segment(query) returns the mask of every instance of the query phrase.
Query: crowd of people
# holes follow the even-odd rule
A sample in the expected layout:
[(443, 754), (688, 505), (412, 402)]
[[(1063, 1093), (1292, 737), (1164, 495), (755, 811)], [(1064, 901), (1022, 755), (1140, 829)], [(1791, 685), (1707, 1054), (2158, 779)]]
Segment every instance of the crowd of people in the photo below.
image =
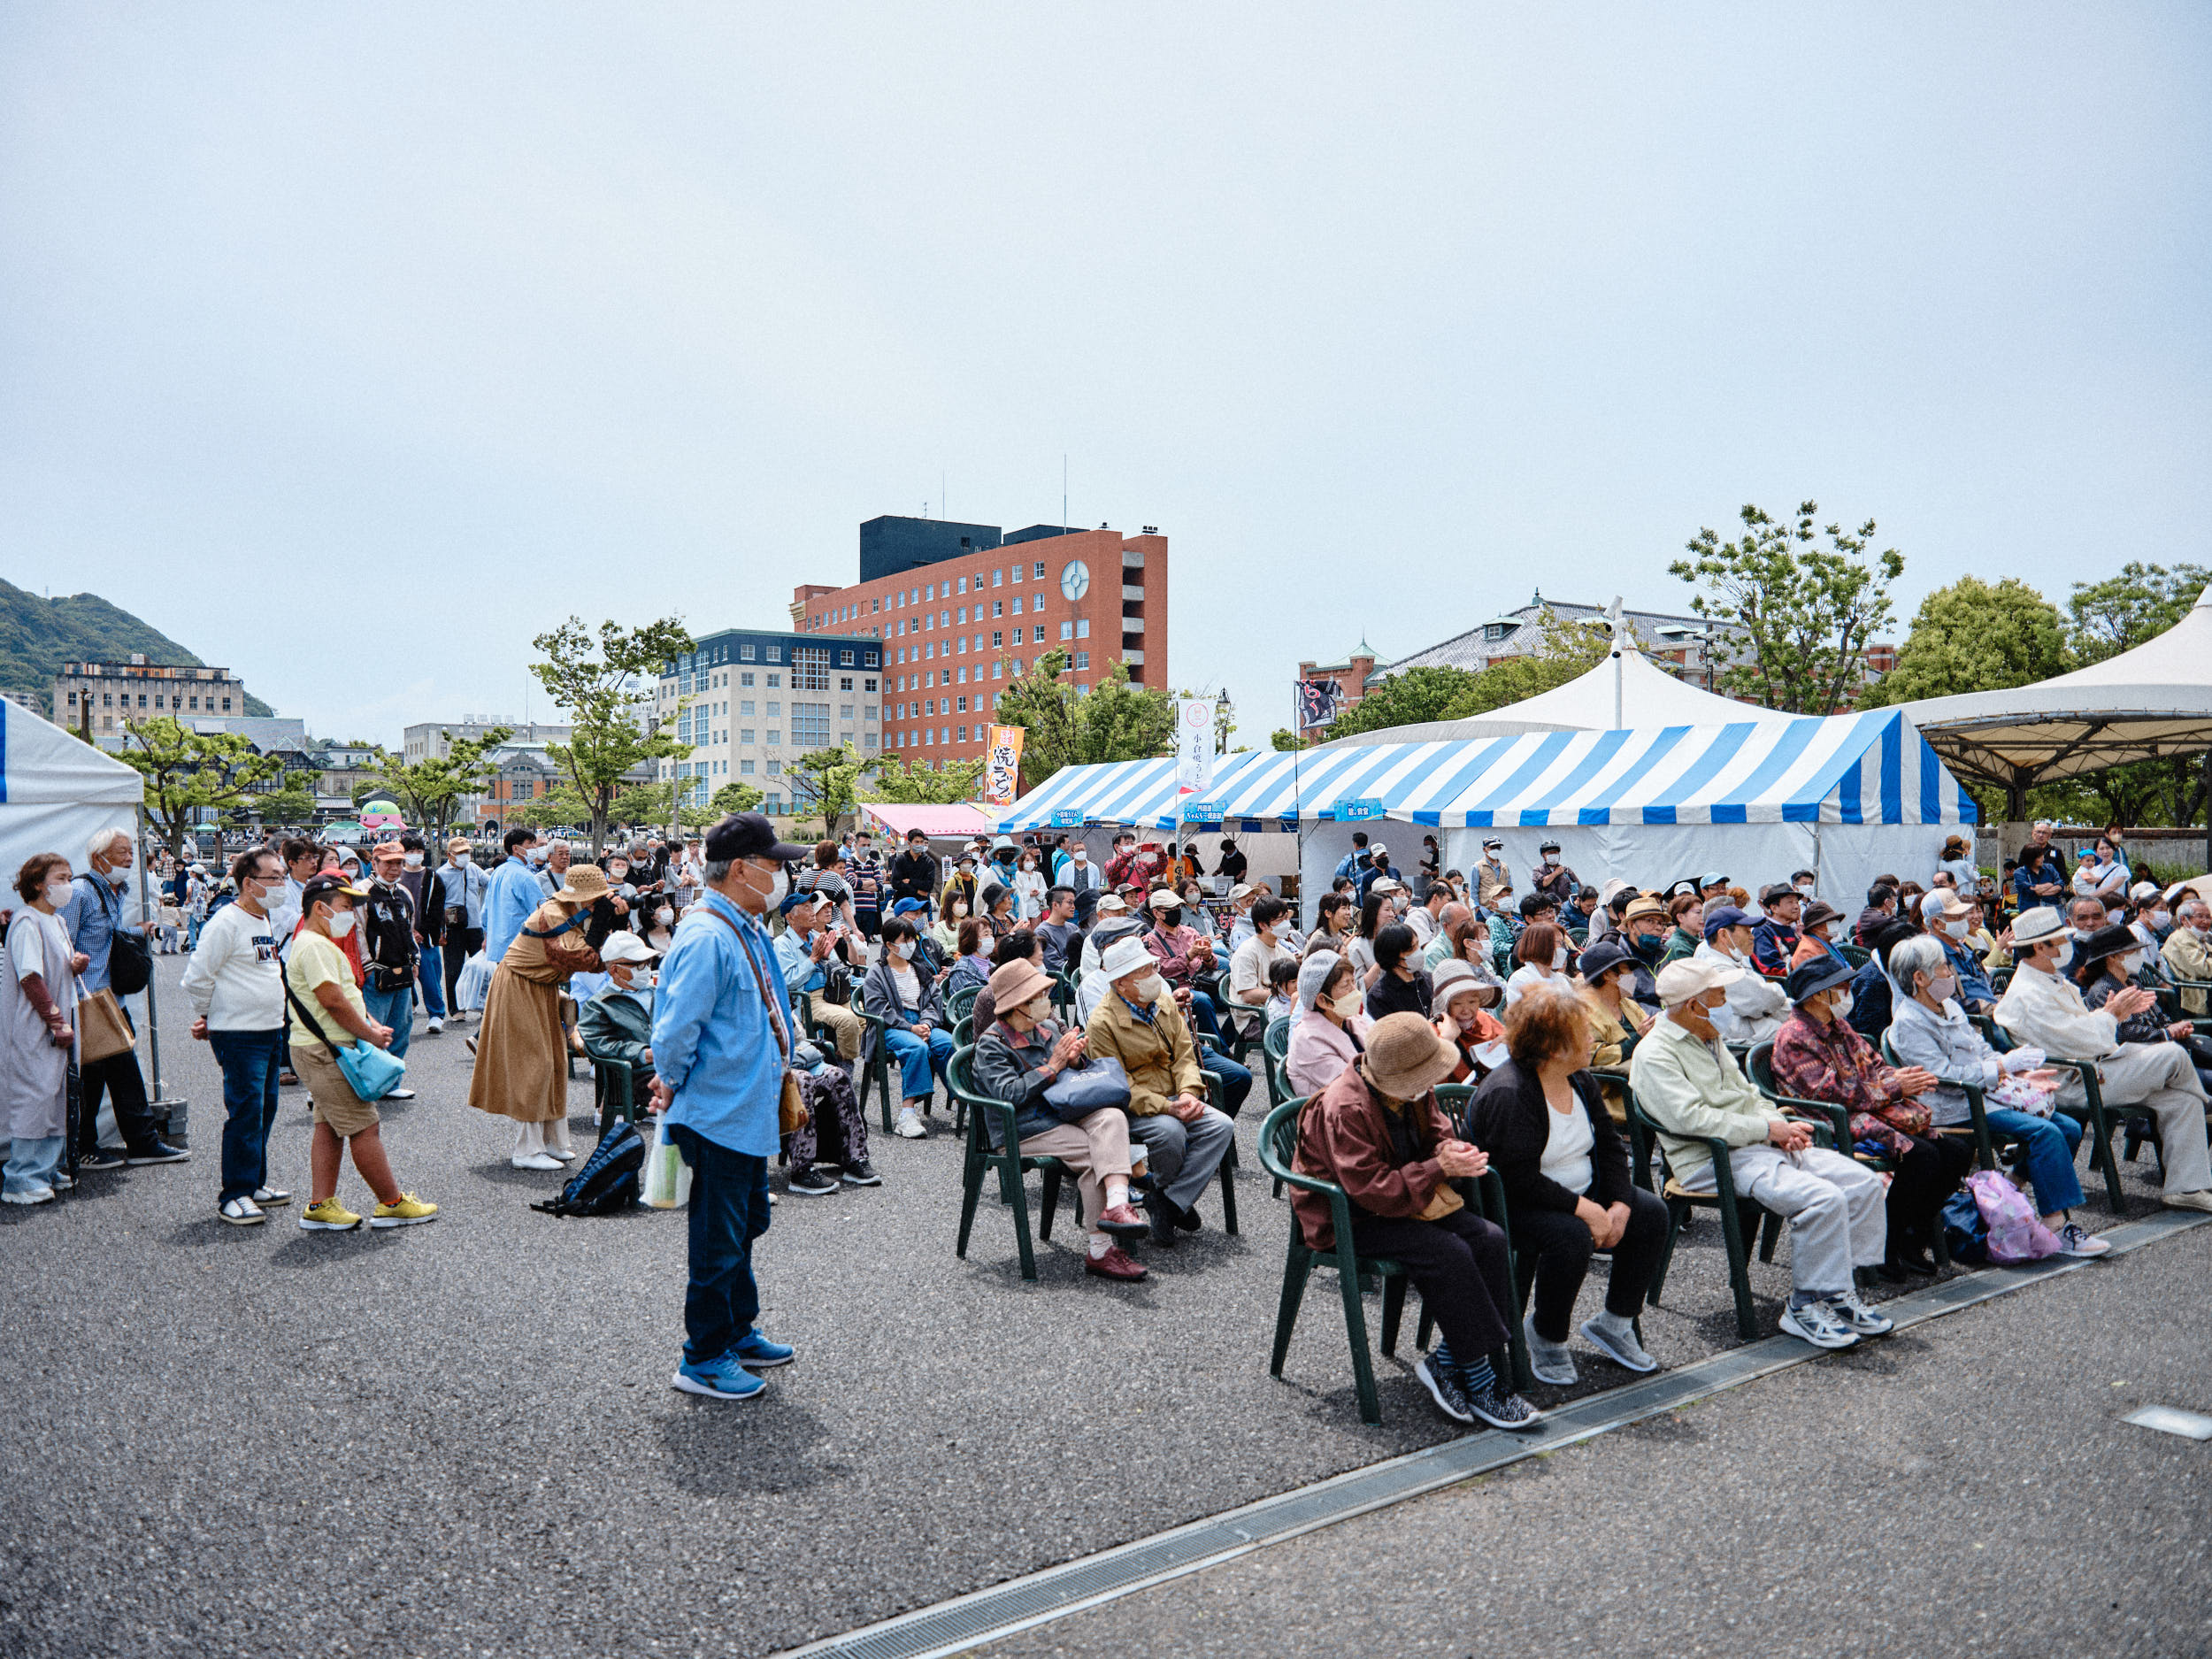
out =
[[(633, 838), (588, 861), (565, 841), (511, 829), (493, 852), (456, 837), (434, 864), (411, 833), (358, 853), (296, 838), (243, 849), (219, 877), (194, 864), (165, 873), (194, 1022), (225, 1078), (219, 1216), (250, 1226), (292, 1196), (268, 1184), (267, 1142), (282, 1086), (303, 1082), (314, 1104), (307, 1230), (361, 1226), (338, 1190), (346, 1156), (370, 1192), (368, 1226), (419, 1225), (438, 1210), (401, 1187), (380, 1136), (373, 1053), (403, 1064), (419, 1009), (428, 1035), (472, 1018), (470, 1106), (510, 1123), (516, 1168), (568, 1171), (570, 1055), (626, 1063), (635, 1102), (692, 1169), (686, 1343), (673, 1386), (718, 1398), (751, 1398), (791, 1350), (760, 1331), (752, 1254), (776, 1195), (822, 1196), (880, 1183), (858, 1094), (872, 1064), (895, 1077), (895, 1136), (922, 1139), (960, 1046), (994, 1147), (1009, 1125), (1023, 1156), (1057, 1158), (1078, 1182), (1087, 1273), (1116, 1283), (1146, 1278), (1143, 1256), (1202, 1228), (1204, 1194), (1233, 1153), (1254, 1048), (1270, 1042), (1297, 1115), (1293, 1167), (1345, 1190), (1359, 1251), (1402, 1263), (1441, 1334), (1416, 1372), (1448, 1417), (1522, 1429), (1541, 1415), (1515, 1391), (1507, 1354), (1516, 1318), (1539, 1380), (1575, 1381), (1574, 1341), (1632, 1372), (1655, 1368), (1636, 1326), (1668, 1233), (1667, 1207), (1635, 1163), (1629, 1102), (1654, 1128), (1663, 1176), (1687, 1194), (1716, 1192), (1719, 1144), (1736, 1193), (1786, 1219), (1793, 1246), (1784, 1332), (1831, 1348), (1888, 1331), (1865, 1286), (1935, 1271), (1943, 1210), (1971, 1166), (1970, 1087), (2059, 1251), (2091, 1257), (2108, 1247), (2075, 1217), (2085, 1062), (2111, 1110), (2149, 1117), (2169, 1206), (2212, 1211), (2204, 1120), (2212, 1050), (2193, 1031), (2212, 962), (2212, 910), (2191, 891), (2134, 879), (2116, 829), (2061, 876), (2047, 824), (1993, 881), (1956, 839), (1925, 881), (1884, 876), (1862, 895), (1824, 895), (1810, 870), (1751, 889), (1715, 871), (1657, 886), (1585, 884), (1548, 844), (1518, 882), (1494, 839), (1472, 870), (1443, 869), (1432, 835), (1403, 871), (1363, 834), (1302, 917), (1225, 838), (1214, 855), (1123, 831), (1102, 862), (1075, 835), (979, 837), (945, 855), (918, 831), (888, 846), (864, 829), (809, 846), (783, 843), (765, 817), (735, 814), (688, 842)], [(18, 871), (0, 995), (9, 1203), (46, 1203), (82, 1169), (186, 1160), (153, 1119), (132, 1048), (81, 1065), (76, 1147), (67, 1146), (68, 1059), (136, 925), (120, 904), (136, 849), (115, 832), (88, 847), (83, 873), (49, 853)], [(1494, 1169), (1506, 1194), (1507, 1232), (1476, 1214), (1465, 1183)], [(1315, 1249), (1333, 1245), (1329, 1206), (1295, 1193), (1294, 1224)], [(1578, 1295), (1594, 1260), (1607, 1261), (1603, 1308), (1575, 1326)], [(1517, 1316), (1512, 1258), (1533, 1263), (1531, 1307)], [(1772, 1076), (1762, 1088), (1746, 1071), (1755, 1048)], [(1455, 1111), (1434, 1090), (1470, 1086)]]

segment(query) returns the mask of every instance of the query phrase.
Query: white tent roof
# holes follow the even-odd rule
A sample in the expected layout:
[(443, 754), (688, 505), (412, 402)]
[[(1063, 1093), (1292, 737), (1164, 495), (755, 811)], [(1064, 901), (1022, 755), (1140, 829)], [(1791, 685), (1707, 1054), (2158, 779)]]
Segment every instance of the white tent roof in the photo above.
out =
[(2212, 587), (2208, 588), (2187, 615), (2172, 628), (2142, 645), (2090, 666), (2030, 686), (1922, 700), (1903, 705), (1913, 722), (1956, 772), (1973, 779), (2016, 788), (2141, 759), (2200, 753), (2212, 748)]
[(1350, 735), (1317, 747), (1442, 741), (1515, 735), (1531, 732), (1731, 725), (1792, 718), (1699, 689), (1666, 672), (1633, 648), (1626, 648), (1571, 682), (1517, 703), (1463, 719), (1417, 724)]
[(0, 697), (0, 805), (100, 804), (134, 806), (143, 798), (143, 780), (138, 772), (14, 703)]

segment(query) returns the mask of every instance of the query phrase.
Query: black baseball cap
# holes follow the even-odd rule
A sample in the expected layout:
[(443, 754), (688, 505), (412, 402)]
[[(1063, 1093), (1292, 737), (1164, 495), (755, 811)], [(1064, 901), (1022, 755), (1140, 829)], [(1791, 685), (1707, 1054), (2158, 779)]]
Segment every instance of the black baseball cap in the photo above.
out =
[(743, 858), (767, 858), (787, 863), (811, 856), (811, 849), (780, 841), (769, 819), (764, 815), (750, 812), (731, 813), (707, 831), (704, 839), (704, 853), (709, 861), (719, 864)]

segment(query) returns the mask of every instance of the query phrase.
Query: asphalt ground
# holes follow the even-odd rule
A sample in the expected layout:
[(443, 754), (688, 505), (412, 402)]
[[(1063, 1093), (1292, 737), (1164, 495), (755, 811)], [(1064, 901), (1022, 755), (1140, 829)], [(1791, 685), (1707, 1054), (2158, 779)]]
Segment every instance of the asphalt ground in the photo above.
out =
[(2212, 1228), (2200, 1228), (1432, 1494), (1293, 1540), (980, 1649), (995, 1659), (1124, 1653), (1422, 1655), (1757, 1655), (1766, 1659), (1868, 1654), (2177, 1658), (2212, 1652), (2212, 1446), (2124, 1422), (2145, 1403), (2212, 1413), (2203, 1309)]
[[(1451, 1432), (1409, 1374), (1411, 1330), (1379, 1371), (1385, 1424), (1359, 1423), (1333, 1285), (1316, 1274), (1283, 1381), (1266, 1372), (1289, 1216), (1257, 1172), (1256, 1097), (1240, 1121), (1242, 1237), (1223, 1235), (1217, 1197), (1201, 1203), (1209, 1226), (1172, 1250), (1141, 1248), (1154, 1277), (1133, 1287), (1088, 1279), (1065, 1213), (1032, 1285), (1018, 1279), (1010, 1218), (987, 1196), (967, 1262), (954, 1257), (961, 1154), (941, 1111), (927, 1141), (876, 1141), (883, 1187), (782, 1200), (757, 1256), (768, 1330), (801, 1351), (756, 1402), (705, 1402), (669, 1390), (681, 1335), (685, 1224), (676, 1212), (560, 1221), (528, 1210), (564, 1179), (509, 1167), (510, 1127), (465, 1107), (469, 1059), (458, 1029), (416, 1040), (409, 1076), (421, 1098), (387, 1108), (385, 1138), (402, 1185), (443, 1207), (434, 1225), (384, 1233), (301, 1233), (296, 1203), (250, 1230), (215, 1218), (220, 1081), (204, 1045), (165, 1045), (169, 1088), (191, 1102), (194, 1163), (87, 1177), (81, 1194), (41, 1210), (0, 1209), (0, 1654), (255, 1654), (359, 1647), (393, 1653), (766, 1653), (846, 1630), (1439, 1441)], [(1646, 1344), (1669, 1366), (1737, 1342), (1717, 1225), (1686, 1231)], [(272, 1144), (272, 1179), (305, 1195), (309, 1124), (303, 1093), (288, 1089)], [(1766, 1333), (1787, 1290), (1788, 1243), (1753, 1272)], [(1537, 1391), (1544, 1405), (1617, 1384), (1625, 1373), (1586, 1353), (1577, 1389)], [(570, 1093), (580, 1151), (592, 1142), (588, 1075)], [(2147, 1165), (2129, 1174), (2134, 1214), (2148, 1210)], [(360, 1210), (366, 1196), (349, 1167), (340, 1194)]]

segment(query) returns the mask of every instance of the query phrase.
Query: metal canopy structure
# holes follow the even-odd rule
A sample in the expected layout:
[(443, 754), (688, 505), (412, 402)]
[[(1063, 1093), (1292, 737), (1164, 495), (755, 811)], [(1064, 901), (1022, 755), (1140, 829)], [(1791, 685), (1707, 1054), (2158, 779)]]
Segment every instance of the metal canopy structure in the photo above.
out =
[(2135, 649), (2078, 671), (2025, 687), (1921, 700), (1901, 705), (1925, 740), (1960, 777), (2007, 790), (2008, 818), (2024, 817), (2025, 790), (2038, 785), (2139, 760), (2204, 755), (2212, 764), (2212, 586), (2208, 588), (2187, 615), (2170, 630)]

